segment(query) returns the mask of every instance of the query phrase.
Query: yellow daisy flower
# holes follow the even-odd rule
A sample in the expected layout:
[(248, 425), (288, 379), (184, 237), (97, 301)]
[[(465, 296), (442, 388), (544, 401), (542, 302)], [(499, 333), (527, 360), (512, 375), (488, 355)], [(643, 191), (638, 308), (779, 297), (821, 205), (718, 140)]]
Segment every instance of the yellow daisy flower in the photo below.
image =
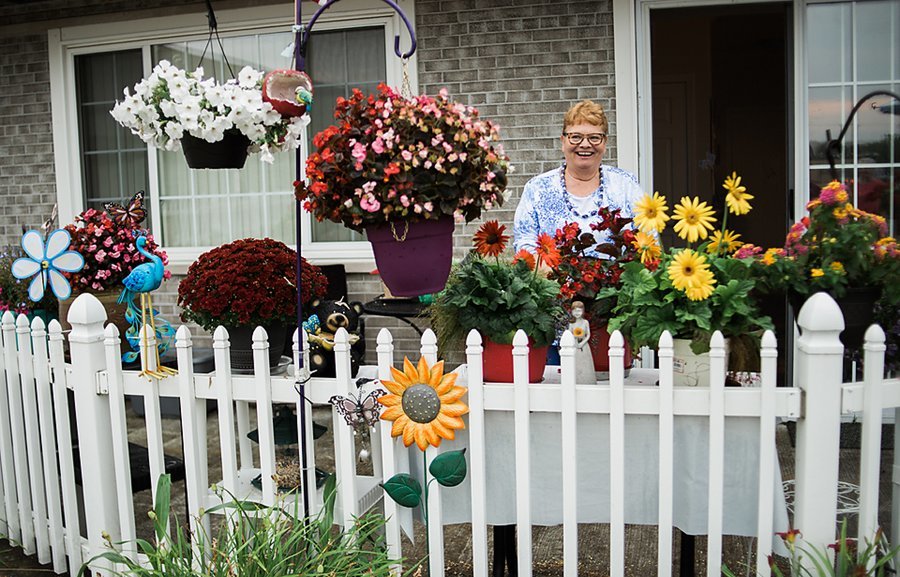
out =
[(715, 289), (714, 284), (715, 286), (716, 281), (712, 272), (705, 269), (698, 271), (697, 275), (699, 284), (693, 287), (688, 287), (685, 292), (688, 298), (693, 301), (697, 301), (704, 300), (711, 296)]
[(391, 367), (392, 381), (381, 381), (390, 392), (378, 400), (385, 408), (380, 419), (394, 422), (390, 433), (394, 437), (402, 436), (404, 445), (408, 447), (414, 442), (423, 451), (430, 445), (438, 447), (443, 439), (453, 440), (455, 436), (454, 430), (465, 428), (461, 416), (469, 412), (467, 405), (460, 400), (467, 390), (463, 387), (455, 386), (457, 374), (443, 374), (443, 360), (430, 367), (422, 356), (417, 367), (404, 357), (404, 371)]
[(683, 291), (689, 288), (698, 288), (708, 280), (703, 271), (708, 272), (709, 265), (707, 264), (705, 256), (690, 249), (684, 249), (677, 253), (668, 268), (668, 275), (675, 288)]
[(641, 263), (645, 265), (660, 258), (661, 254), (661, 248), (653, 236), (642, 232), (637, 232), (632, 243), (635, 249), (640, 253), (641, 259)]
[(707, 252), (711, 254), (716, 254), (722, 252), (729, 254), (733, 253), (739, 248), (744, 245), (744, 242), (737, 240), (741, 235), (726, 229), (724, 232), (717, 230), (712, 234), (711, 241), (707, 248)]
[(838, 274), (845, 274), (845, 270), (843, 265), (840, 261), (835, 261), (830, 264), (829, 268), (834, 272)]
[(731, 176), (726, 178), (723, 187), (728, 191), (726, 197), (726, 203), (731, 213), (737, 215), (742, 215), (748, 213), (752, 208), (748, 201), (754, 198), (754, 196), (746, 193), (746, 187), (740, 185), (742, 178), (733, 172)]
[(824, 276), (824, 272), (822, 269), (818, 268), (813, 268), (810, 273), (812, 278), (816, 278)]
[(654, 192), (653, 196), (646, 195), (635, 204), (635, 214), (634, 221), (640, 230), (646, 232), (653, 230), (660, 232), (664, 230), (666, 223), (670, 218), (666, 213), (668, 209), (665, 197), (661, 197), (658, 192)]
[(678, 221), (674, 227), (674, 231), (683, 239), (691, 243), (695, 242), (699, 239), (706, 239), (709, 230), (713, 230), (713, 224), (716, 220), (713, 209), (704, 202), (700, 202), (696, 196), (692, 199), (683, 196), (681, 201), (674, 209), (674, 219)]

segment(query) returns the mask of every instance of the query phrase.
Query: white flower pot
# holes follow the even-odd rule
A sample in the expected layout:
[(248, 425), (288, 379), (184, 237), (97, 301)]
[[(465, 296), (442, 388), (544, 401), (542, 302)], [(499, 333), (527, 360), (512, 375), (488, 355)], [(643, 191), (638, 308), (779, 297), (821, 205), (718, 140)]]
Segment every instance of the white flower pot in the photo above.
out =
[[(696, 354), (690, 348), (691, 340), (677, 338), (672, 340), (674, 344), (673, 363), (673, 382), (675, 386), (691, 386), (708, 387), (710, 382), (710, 358), (708, 353)], [(725, 348), (726, 352), (725, 363), (727, 371), (729, 348), (729, 340), (725, 338)]]

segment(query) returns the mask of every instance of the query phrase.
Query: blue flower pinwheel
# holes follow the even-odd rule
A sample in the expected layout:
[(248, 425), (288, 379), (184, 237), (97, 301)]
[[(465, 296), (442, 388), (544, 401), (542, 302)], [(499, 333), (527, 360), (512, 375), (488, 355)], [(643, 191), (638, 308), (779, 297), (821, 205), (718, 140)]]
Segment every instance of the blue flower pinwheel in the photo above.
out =
[(80, 253), (68, 250), (71, 242), (71, 235), (64, 229), (57, 229), (48, 236), (45, 244), (43, 236), (37, 230), (29, 230), (23, 235), (22, 246), (27, 256), (17, 259), (12, 266), (12, 275), (21, 280), (35, 276), (28, 288), (29, 299), (37, 303), (43, 299), (48, 285), (59, 301), (68, 299), (71, 295), (71, 285), (61, 272), (78, 272), (84, 267), (85, 261)]

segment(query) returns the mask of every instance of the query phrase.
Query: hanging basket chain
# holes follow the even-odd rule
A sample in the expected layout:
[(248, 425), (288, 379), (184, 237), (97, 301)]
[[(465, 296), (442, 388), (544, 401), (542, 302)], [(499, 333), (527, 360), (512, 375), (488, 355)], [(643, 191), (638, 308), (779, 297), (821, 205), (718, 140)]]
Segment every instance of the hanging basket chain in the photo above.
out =
[(206, 0), (208, 11), (207, 15), (209, 27), (209, 33), (207, 42), (201, 54), (197, 67), (202, 66), (206, 54), (209, 49), (213, 67), (215, 67), (215, 63), (213, 53), (214, 48), (210, 50), (214, 36), (215, 37), (226, 66), (232, 79), (236, 78), (226, 54), (220, 37), (217, 28), (217, 22), (212, 5), (210, 0)]
[(402, 69), (402, 76), (401, 89), (400, 91), (402, 96), (407, 99), (412, 99), (412, 94), (410, 84), (409, 71), (408, 67), (409, 57), (401, 57)]
[(395, 226), (395, 222), (391, 221), (391, 230), (394, 240), (398, 242), (405, 242), (409, 231), (409, 221), (404, 221), (404, 230), (401, 237), (397, 232)]

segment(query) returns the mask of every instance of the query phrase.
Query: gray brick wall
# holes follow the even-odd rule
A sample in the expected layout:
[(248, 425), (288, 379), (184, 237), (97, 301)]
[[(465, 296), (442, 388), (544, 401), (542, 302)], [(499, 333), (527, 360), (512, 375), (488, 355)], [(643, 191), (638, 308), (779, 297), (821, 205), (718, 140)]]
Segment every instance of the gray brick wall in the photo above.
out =
[(48, 217), (56, 198), (50, 105), (47, 41), (46, 33), (8, 38), (0, 38), (0, 246), (19, 243), (23, 227), (34, 228)]

